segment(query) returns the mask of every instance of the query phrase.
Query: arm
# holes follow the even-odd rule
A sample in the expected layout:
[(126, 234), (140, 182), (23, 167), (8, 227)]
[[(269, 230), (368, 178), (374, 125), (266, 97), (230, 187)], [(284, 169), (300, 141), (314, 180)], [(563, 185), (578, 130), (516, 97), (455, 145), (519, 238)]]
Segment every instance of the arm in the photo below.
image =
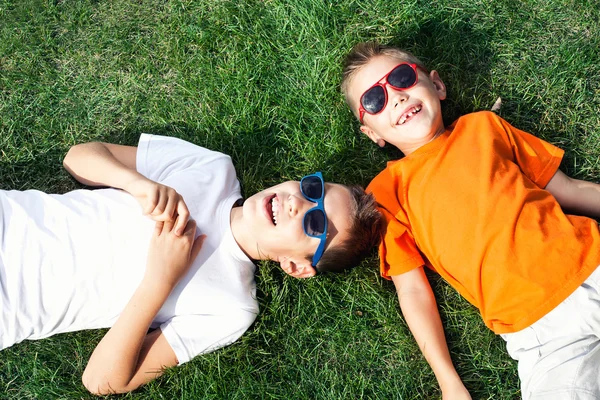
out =
[(596, 218), (600, 217), (600, 185), (590, 182), (571, 178), (559, 170), (558, 170), (548, 183), (545, 189), (549, 191), (556, 199), (563, 209), (566, 209), (579, 215), (583, 215)]
[(422, 266), (421, 267), (400, 275), (392, 276), (398, 295), (398, 299), (405, 319), (420, 349), (433, 371), (440, 386), (444, 399), (471, 399), (469, 394), (452, 364), (436, 302), (433, 293)]
[(162, 221), (173, 220), (179, 216), (175, 234), (181, 235), (189, 217), (189, 211), (183, 199), (174, 189), (150, 180), (138, 172), (136, 168), (136, 161), (137, 147), (95, 142), (91, 142), (73, 146), (68, 152), (63, 161), (64, 168), (78, 181), (88, 186), (109, 186), (114, 188), (123, 189), (135, 197), (142, 207), (143, 213), (156, 221)]
[(187, 224), (183, 236), (176, 236), (173, 230), (174, 222), (158, 223), (151, 242), (145, 276), (118, 319), (94, 350), (82, 377), (82, 382), (89, 391), (95, 394), (121, 393), (133, 390), (162, 374), (164, 368), (177, 365), (178, 361), (172, 349), (159, 329), (147, 334), (149, 326), (177, 283), (186, 273), (199, 251), (205, 236), (201, 236), (194, 240), (196, 225), (191, 219)]
[(136, 156), (137, 148), (132, 146), (125, 146), (106, 143), (93, 142), (76, 145), (71, 147), (64, 159), (63, 164), (65, 168), (75, 179), (83, 184), (90, 186), (108, 186), (125, 190), (129, 183), (138, 179), (145, 178), (136, 171)]

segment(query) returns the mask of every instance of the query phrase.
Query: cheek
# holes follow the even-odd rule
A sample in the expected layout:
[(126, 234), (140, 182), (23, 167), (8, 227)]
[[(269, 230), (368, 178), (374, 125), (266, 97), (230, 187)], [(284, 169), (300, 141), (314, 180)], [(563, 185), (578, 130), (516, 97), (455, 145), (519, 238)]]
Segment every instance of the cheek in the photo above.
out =
[(310, 237), (305, 234), (302, 224), (300, 223), (301, 224), (296, 224), (293, 229), (293, 230), (290, 231), (290, 238), (299, 246), (300, 246), (310, 241)]
[(254, 224), (254, 222), (256, 218), (256, 202), (251, 198), (245, 201), (243, 205), (244, 220), (250, 223), (250, 224)]

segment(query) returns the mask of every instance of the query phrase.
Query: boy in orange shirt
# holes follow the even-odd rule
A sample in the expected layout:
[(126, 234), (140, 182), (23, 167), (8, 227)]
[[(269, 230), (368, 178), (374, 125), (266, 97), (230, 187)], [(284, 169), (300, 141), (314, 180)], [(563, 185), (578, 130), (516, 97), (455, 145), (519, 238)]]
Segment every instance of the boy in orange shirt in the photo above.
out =
[(600, 364), (600, 270), (600, 236), (597, 221), (579, 215), (600, 216), (600, 185), (570, 178), (558, 169), (563, 155), (562, 150), (512, 126), (492, 112), (478, 112), (461, 117), (447, 128), (443, 124), (440, 103), (446, 96), (446, 88), (437, 71), (428, 71), (420, 60), (407, 52), (373, 43), (363, 43), (354, 47), (346, 59), (342, 88), (348, 104), (361, 123), (360, 130), (381, 147), (388, 141), (404, 153), (404, 158), (391, 162), (369, 185), (386, 217), (387, 229), (380, 247), (381, 275), (394, 281), (403, 314), (420, 348), (433, 370), (445, 398), (466, 399), (471, 398), (451, 362), (434, 296), (423, 270), (424, 265), (437, 272), (479, 310), (486, 325), (506, 340), (510, 355), (518, 360), (522, 394), (525, 399), (600, 398), (600, 380), (596, 370)]

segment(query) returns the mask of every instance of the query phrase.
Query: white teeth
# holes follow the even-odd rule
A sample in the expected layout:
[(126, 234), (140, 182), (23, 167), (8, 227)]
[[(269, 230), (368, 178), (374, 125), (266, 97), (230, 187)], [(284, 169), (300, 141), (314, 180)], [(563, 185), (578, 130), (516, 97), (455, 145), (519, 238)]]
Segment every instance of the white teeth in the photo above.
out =
[(404, 116), (399, 120), (399, 125), (403, 125), (406, 121), (406, 120), (410, 118), (415, 114), (416, 114), (421, 111), (422, 106), (417, 106), (419, 107), (416, 107)]
[(277, 217), (279, 209), (279, 202), (276, 196), (272, 200), (272, 206), (271, 204), (272, 210), (272, 218), (275, 225), (277, 225)]

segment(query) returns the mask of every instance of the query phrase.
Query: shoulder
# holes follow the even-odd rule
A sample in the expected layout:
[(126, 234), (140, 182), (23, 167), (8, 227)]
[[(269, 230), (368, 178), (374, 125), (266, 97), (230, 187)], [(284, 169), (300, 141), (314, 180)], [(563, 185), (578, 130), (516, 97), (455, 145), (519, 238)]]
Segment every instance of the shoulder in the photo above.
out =
[(137, 169), (142, 173), (154, 171), (158, 175), (151, 179), (158, 180), (178, 172), (193, 173), (199, 173), (204, 176), (212, 174), (231, 176), (235, 178), (235, 170), (230, 156), (217, 151), (211, 150), (179, 138), (149, 134), (141, 134), (137, 152)]
[(383, 170), (376, 176), (372, 180), (367, 187), (366, 190), (368, 193), (372, 193), (376, 197), (383, 195), (391, 190), (395, 185), (398, 179), (393, 171), (396, 164), (401, 161), (399, 160), (388, 162), (387, 167)]
[(406, 187), (401, 168), (401, 164), (400, 160), (390, 165), (373, 179), (365, 191), (373, 194), (379, 208), (385, 210), (393, 215), (397, 214), (403, 210), (403, 205), (405, 201), (405, 193)]
[(481, 110), (483, 111), (478, 111), (467, 114), (460, 118), (477, 119), (494, 120), (501, 119), (496, 113), (488, 110)]
[(475, 123), (479, 124), (484, 123), (497, 123), (504, 120), (494, 112), (486, 110), (483, 110), (463, 115), (456, 120), (452, 125), (460, 126), (464, 126), (466, 124), (470, 125)]
[(143, 133), (140, 137), (138, 147), (138, 151), (144, 151), (151, 152), (158, 156), (168, 156), (176, 154), (183, 156), (198, 156), (207, 159), (217, 159), (222, 158), (229, 161), (232, 159), (227, 155), (217, 151), (211, 150), (180, 138), (153, 134), (147, 134)]
[(512, 128), (509, 123), (503, 119), (494, 112), (485, 110), (467, 114), (457, 119), (448, 129), (455, 133), (460, 133), (461, 137), (465, 135), (475, 135), (480, 138), (485, 137), (493, 137), (499, 134), (503, 136)]

